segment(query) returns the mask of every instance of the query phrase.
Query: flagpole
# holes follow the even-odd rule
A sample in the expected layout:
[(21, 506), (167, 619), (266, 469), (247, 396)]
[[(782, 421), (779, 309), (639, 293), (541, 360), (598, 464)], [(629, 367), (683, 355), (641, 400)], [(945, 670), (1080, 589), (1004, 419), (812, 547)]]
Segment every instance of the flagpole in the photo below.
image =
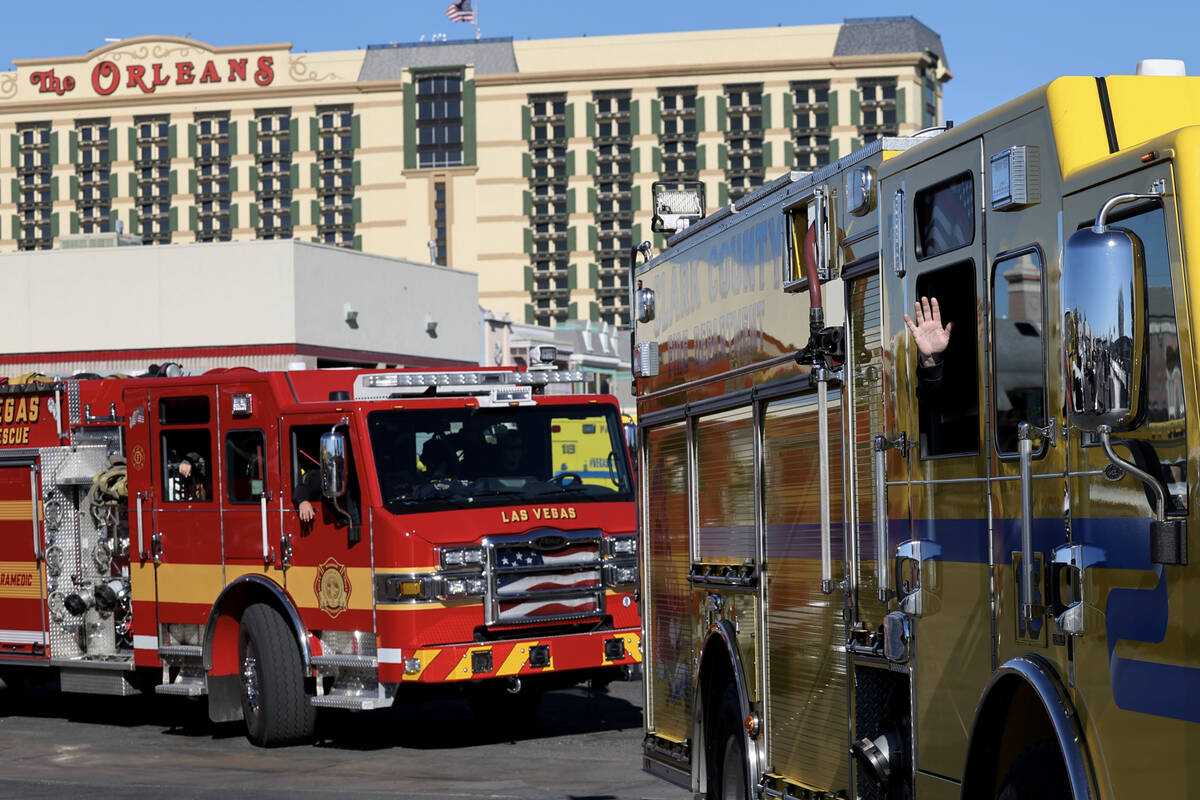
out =
[(475, 37), (478, 42), (481, 38), (481, 34), (479, 24), (479, 0), (475, 0), (474, 5), (474, 11), (473, 22), (475, 29)]

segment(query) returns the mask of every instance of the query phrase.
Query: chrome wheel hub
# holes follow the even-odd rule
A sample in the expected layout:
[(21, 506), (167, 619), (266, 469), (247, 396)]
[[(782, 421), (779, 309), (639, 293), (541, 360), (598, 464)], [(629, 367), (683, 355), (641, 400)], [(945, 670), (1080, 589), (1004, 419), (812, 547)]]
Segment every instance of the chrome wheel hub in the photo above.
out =
[(247, 654), (243, 659), (241, 673), (244, 694), (249, 710), (257, 715), (260, 707), (260, 695), (258, 667), (256, 658)]

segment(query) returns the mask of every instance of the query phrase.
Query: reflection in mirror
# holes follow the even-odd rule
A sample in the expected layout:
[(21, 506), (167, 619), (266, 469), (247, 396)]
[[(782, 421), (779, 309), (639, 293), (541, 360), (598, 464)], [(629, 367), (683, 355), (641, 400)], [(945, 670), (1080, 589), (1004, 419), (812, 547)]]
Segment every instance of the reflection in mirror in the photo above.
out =
[(321, 435), (320, 450), (322, 492), (325, 497), (334, 498), (343, 496), (346, 491), (346, 443), (343, 435), (334, 431)]

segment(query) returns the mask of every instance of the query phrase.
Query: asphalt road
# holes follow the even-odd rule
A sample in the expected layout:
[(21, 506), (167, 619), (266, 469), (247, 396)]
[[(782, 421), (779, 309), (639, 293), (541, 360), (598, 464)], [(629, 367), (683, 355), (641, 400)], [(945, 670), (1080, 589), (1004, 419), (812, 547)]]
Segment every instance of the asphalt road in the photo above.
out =
[(53, 685), (0, 689), (0, 798), (66, 797), (212, 799), (248, 796), (271, 798), (379, 797), (404, 798), (563, 798), (567, 800), (690, 800), (692, 795), (641, 771), (641, 683), (614, 683), (604, 690), (579, 688), (548, 693), (530, 727), (516, 729), (506, 721), (480, 722), (462, 700), (400, 704), (392, 708), (363, 714), (322, 709), (314, 745), (266, 750), (248, 744), (240, 723), (217, 725), (208, 722), (203, 704), (176, 697), (146, 696), (123, 698), (60, 694)]

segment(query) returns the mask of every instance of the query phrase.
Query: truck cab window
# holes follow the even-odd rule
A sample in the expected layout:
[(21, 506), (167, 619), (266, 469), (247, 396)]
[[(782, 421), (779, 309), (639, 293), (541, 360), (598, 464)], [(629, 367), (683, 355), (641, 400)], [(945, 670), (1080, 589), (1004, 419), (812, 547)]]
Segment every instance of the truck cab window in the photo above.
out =
[(1046, 425), (1046, 397), (1043, 274), (1041, 252), (1031, 248), (996, 261), (992, 276), (992, 338), (995, 397), (995, 443), (998, 454), (1013, 456), (1017, 455), (1017, 427), (1021, 421), (1038, 427)]
[[(320, 474), (320, 437), (332, 430), (333, 423), (292, 426), (290, 437), (294, 495), (300, 493), (300, 486)], [(338, 429), (346, 436), (347, 479), (345, 496), (338, 501), (342, 508), (350, 515), (352, 524), (357, 525), (361, 523), (361, 504), (360, 486), (355, 465), (352, 440), (344, 426)], [(323, 502), (331, 514), (325, 518), (340, 526), (346, 523), (345, 517), (333, 511), (329, 503)]]
[(212, 464), (211, 434), (207, 428), (197, 429), (168, 429), (161, 434), (164, 498), (168, 502), (208, 502), (213, 497), (211, 468)]
[(916, 281), (917, 297), (938, 298), (944, 325), (954, 325), (949, 343), (943, 356), (942, 379), (937, 386), (918, 383), (917, 390), (921, 452), (923, 458), (979, 453), (979, 417), (978, 388), (980, 384), (977, 357), (977, 329), (976, 316), (978, 304), (975, 288), (975, 267), (973, 261), (967, 260), (921, 274)]
[(267, 490), (267, 484), (265, 468), (265, 438), (262, 432), (257, 430), (231, 431), (225, 438), (225, 456), (227, 475), (227, 494), (229, 502), (234, 504), (247, 503), (258, 503)]

